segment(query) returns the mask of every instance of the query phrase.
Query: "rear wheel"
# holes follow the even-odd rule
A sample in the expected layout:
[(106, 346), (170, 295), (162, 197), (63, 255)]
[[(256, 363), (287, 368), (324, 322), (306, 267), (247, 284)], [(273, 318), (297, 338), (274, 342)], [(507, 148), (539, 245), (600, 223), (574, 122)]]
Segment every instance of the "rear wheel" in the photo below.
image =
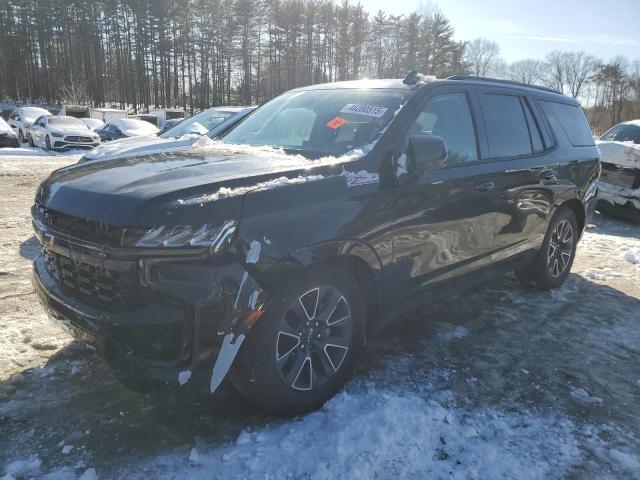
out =
[(527, 267), (516, 272), (517, 277), (525, 285), (534, 285), (541, 289), (547, 290), (559, 287), (565, 282), (570, 272), (575, 256), (579, 233), (576, 219), (572, 210), (563, 207), (557, 211), (550, 223), (543, 243), (534, 261)]
[(271, 297), (266, 311), (250, 332), (232, 373), (231, 378), (240, 391), (261, 408), (278, 415), (295, 415), (319, 408), (341, 388), (349, 377), (364, 346), (364, 311), (361, 296), (353, 279), (341, 268), (321, 265), (291, 279)]

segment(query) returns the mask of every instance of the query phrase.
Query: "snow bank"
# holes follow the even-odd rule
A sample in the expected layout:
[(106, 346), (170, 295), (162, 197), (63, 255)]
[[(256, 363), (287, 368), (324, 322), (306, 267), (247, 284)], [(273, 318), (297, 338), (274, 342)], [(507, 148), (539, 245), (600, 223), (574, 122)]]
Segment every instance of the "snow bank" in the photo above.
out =
[(151, 477), (158, 479), (180, 478), (201, 479), (217, 478), (312, 479), (435, 478), (470, 479), (502, 478), (517, 479), (536, 479), (548, 477), (561, 477), (580, 457), (576, 441), (570, 432), (573, 425), (566, 420), (541, 417), (525, 413), (446, 408), (436, 401), (428, 400), (411, 393), (405, 394), (371, 390), (360, 393), (342, 393), (327, 403), (323, 409), (292, 422), (241, 433), (235, 442), (206, 451), (199, 447), (196, 463), (193, 451), (161, 456), (125, 467), (120, 473), (130, 479)]

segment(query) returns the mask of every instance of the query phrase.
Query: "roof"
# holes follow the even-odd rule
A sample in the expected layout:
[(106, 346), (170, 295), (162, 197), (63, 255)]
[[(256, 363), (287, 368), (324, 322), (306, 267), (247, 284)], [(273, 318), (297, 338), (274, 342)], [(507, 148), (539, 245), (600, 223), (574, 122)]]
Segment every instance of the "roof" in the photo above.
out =
[(420, 81), (414, 85), (408, 85), (404, 83), (402, 79), (371, 79), (333, 82), (306, 86), (298, 88), (292, 91), (315, 90), (346, 89), (393, 89), (412, 90), (428, 84), (445, 83), (456, 84), (463, 83), (508, 88), (519, 88), (526, 89), (530, 93), (540, 95), (546, 95), (557, 98), (560, 97), (565, 101), (567, 101), (578, 104), (575, 100), (562, 94), (561, 92), (541, 86), (525, 84), (513, 81), (488, 78), (464, 75), (457, 75), (444, 79), (428, 79), (424, 81)]
[(640, 119), (634, 119), (636, 120), (631, 120), (622, 122), (619, 124), (628, 125), (640, 126)]
[(345, 89), (396, 89), (411, 90), (422, 84), (414, 85), (407, 85), (403, 83), (401, 79), (365, 79), (361, 80), (343, 81), (311, 85), (297, 88), (293, 91), (312, 90)]

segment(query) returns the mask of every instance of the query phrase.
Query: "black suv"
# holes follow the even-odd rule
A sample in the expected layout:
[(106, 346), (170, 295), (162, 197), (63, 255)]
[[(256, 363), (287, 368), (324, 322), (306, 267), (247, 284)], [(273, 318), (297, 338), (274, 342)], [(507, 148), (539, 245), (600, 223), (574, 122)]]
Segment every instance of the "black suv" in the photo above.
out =
[(228, 374), (238, 389), (266, 410), (279, 414), (294, 414), (318, 408), (345, 383), (369, 337), (399, 315), (424, 301), (461, 292), (463, 287), (514, 270), (522, 281), (546, 290), (561, 286), (569, 274), (579, 238), (595, 206), (600, 168), (598, 154), (579, 104), (555, 91), (515, 83), (461, 76), (436, 81), (413, 73), (403, 80), (369, 80), (318, 85), (291, 90), (258, 108), (219, 141), (196, 145), (191, 151), (75, 165), (57, 170), (39, 186), (32, 211), (33, 225), (43, 250), (34, 263), (34, 287), (49, 312), (66, 324), (76, 337), (93, 345), (127, 386), (137, 389), (160, 383), (185, 391), (213, 393)]

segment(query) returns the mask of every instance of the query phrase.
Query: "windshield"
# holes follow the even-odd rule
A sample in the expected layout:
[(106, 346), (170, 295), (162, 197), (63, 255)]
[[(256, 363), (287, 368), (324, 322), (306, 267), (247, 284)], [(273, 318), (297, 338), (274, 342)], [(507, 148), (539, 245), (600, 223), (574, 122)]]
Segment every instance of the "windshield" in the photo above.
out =
[(258, 146), (267, 145), (296, 151), (309, 156), (328, 155), (342, 155), (354, 149), (360, 148), (372, 143), (393, 118), (396, 111), (406, 100), (407, 91), (387, 89), (329, 89), (327, 90), (305, 90), (286, 93), (269, 102), (254, 112), (223, 138), (223, 142)]
[(184, 135), (191, 134), (203, 135), (233, 115), (233, 113), (214, 110), (216, 111), (207, 110), (192, 116), (182, 121), (178, 124), (170, 128), (159, 136), (162, 138), (176, 138)]
[(626, 125), (622, 124), (623, 125), (618, 125), (610, 130), (601, 137), (600, 140), (607, 141), (629, 142), (630, 141), (640, 145), (640, 126), (627, 124)]
[(73, 117), (55, 116), (51, 116), (48, 120), (48, 124), (53, 127), (58, 126), (63, 126), (76, 127), (87, 128), (83, 122), (78, 119)]
[(38, 108), (24, 108), (22, 111), (22, 117), (24, 121), (31, 122), (35, 121), (39, 117), (43, 115), (51, 115), (51, 113), (46, 110)]

